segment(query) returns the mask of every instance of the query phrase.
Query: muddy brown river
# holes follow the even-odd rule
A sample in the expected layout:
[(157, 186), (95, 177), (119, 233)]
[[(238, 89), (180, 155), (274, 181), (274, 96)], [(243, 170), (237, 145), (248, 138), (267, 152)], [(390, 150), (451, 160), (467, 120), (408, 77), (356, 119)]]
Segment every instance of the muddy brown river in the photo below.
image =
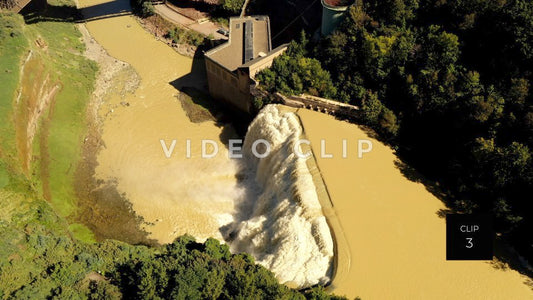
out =
[[(338, 120), (330, 116), (307, 110), (299, 110), (299, 114), (306, 134), (313, 146), (315, 153), (320, 153), (321, 140), (325, 141), (325, 154), (331, 154), (334, 158), (317, 158), (318, 165), (331, 197), (339, 227), (333, 229), (338, 239), (343, 238), (342, 243), (338, 243), (338, 269), (331, 288), (334, 292), (364, 299), (533, 299), (533, 293), (530, 279), (496, 261), (446, 261), (445, 220), (437, 215), (445, 208), (441, 201), (428, 191), (423, 184), (410, 181), (402, 174), (400, 164), (390, 148), (371, 138), (359, 126)], [(372, 151), (358, 158), (358, 140), (371, 140), (373, 145)], [(346, 158), (342, 158), (344, 138), (346, 142)]]
[[(219, 227), (230, 222), (233, 211), (233, 201), (240, 193), (235, 176), (237, 166), (227, 158), (227, 150), (220, 140), (223, 129), (211, 121), (196, 124), (189, 121), (177, 98), (179, 91), (169, 83), (191, 74), (193, 59), (178, 54), (172, 49), (149, 34), (131, 16), (105, 17), (110, 1), (80, 1), (81, 7), (91, 7), (91, 13), (103, 17), (87, 23), (87, 28), (96, 41), (104, 47), (110, 55), (131, 65), (142, 79), (134, 94), (128, 94), (124, 97), (113, 95), (101, 107), (99, 113), (102, 119), (102, 140), (105, 146), (99, 151), (97, 159), (96, 179), (117, 182), (117, 190), (131, 202), (133, 210), (144, 218), (146, 231), (150, 233), (149, 237), (161, 243), (172, 242), (176, 237), (188, 233), (202, 240), (211, 236), (222, 238), (218, 231)], [(201, 139), (218, 140), (220, 153), (214, 159), (201, 159)], [(177, 141), (171, 158), (166, 157), (160, 142), (162, 138), (170, 148), (172, 139)], [(186, 157), (186, 139), (191, 141), (191, 158)], [(112, 4), (112, 12), (121, 11), (119, 4)]]

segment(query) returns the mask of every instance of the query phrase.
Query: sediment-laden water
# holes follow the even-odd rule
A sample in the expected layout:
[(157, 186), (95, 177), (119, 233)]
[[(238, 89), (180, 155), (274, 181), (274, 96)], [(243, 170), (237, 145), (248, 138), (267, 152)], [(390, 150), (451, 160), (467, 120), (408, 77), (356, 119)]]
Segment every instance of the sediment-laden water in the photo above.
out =
[[(231, 135), (231, 131), (211, 122), (195, 124), (189, 121), (176, 96), (180, 93), (171, 83), (180, 82), (185, 85), (206, 82), (201, 77), (197, 79), (191, 72), (194, 63), (192, 59), (178, 54), (164, 43), (158, 41), (141, 27), (132, 16), (124, 15), (118, 16), (112, 15), (129, 9), (128, 1), (83, 1), (79, 4), (87, 9), (95, 20), (87, 23), (87, 28), (96, 41), (104, 47), (110, 55), (131, 65), (141, 78), (139, 86), (133, 94), (111, 95), (98, 110), (103, 124), (101, 138), (104, 145), (98, 153), (95, 174), (97, 180), (116, 183), (116, 190), (132, 203), (132, 209), (145, 220), (144, 229), (150, 233), (149, 238), (165, 243), (173, 241), (176, 237), (188, 233), (202, 240), (211, 236), (221, 239), (220, 226), (230, 223), (234, 212), (234, 201), (243, 192), (236, 181), (237, 164), (227, 158), (227, 150), (220, 140), (222, 135)], [(201, 159), (201, 139), (217, 140), (220, 151), (219, 155), (211, 159)], [(160, 143), (161, 138), (169, 143), (176, 139), (177, 145), (171, 157), (167, 159)], [(187, 158), (185, 152), (186, 139), (191, 141), (191, 158)]]
[[(321, 139), (325, 143), (324, 153), (333, 155), (332, 159), (317, 155), (317, 163), (328, 189), (339, 226), (333, 230), (338, 239), (342, 233), (347, 243), (338, 243), (337, 270), (331, 289), (335, 293), (352, 297), (359, 296), (363, 299), (533, 299), (531, 280), (499, 261), (446, 261), (446, 250), (445, 219), (441, 216), (446, 207), (422, 183), (410, 181), (409, 169), (399, 161), (391, 149), (378, 141), (369, 137), (359, 126), (338, 120), (331, 116), (308, 110), (298, 110), (307, 137), (311, 142), (315, 153), (321, 153)], [(358, 140), (372, 140), (372, 151), (359, 158)], [(346, 158), (343, 158), (343, 140), (346, 140)]]

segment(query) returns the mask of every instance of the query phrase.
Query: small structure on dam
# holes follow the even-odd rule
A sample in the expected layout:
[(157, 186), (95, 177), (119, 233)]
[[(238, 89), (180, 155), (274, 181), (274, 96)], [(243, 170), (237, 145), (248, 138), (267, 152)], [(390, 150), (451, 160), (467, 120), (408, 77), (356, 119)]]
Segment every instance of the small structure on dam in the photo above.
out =
[(256, 85), (254, 77), (260, 70), (270, 67), (274, 59), (286, 50), (287, 45), (282, 45), (272, 50), (270, 34), (270, 24), (268, 16), (230, 17), (230, 32), (229, 41), (204, 53), (210, 95), (214, 98), (229, 104), (242, 112), (249, 113), (253, 112), (253, 97), (250, 92)]
[(305, 94), (297, 95), (285, 96), (280, 93), (275, 93), (274, 98), (278, 102), (290, 107), (305, 108), (323, 113), (351, 119), (355, 119), (360, 118), (359, 107), (337, 101)]
[(354, 2), (354, 0), (321, 0), (322, 5), (323, 7), (321, 29), (321, 35), (328, 35), (336, 29), (338, 25), (342, 22), (348, 9)]

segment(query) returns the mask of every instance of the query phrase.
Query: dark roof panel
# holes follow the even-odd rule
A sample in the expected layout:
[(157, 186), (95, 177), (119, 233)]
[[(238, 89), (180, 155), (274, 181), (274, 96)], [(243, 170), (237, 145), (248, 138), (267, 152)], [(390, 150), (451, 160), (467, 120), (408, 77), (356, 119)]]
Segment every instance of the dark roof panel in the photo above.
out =
[(244, 23), (244, 36), (243, 34), (244, 40), (244, 56), (243, 63), (245, 63), (253, 59), (254, 58), (253, 35), (253, 22), (249, 20)]

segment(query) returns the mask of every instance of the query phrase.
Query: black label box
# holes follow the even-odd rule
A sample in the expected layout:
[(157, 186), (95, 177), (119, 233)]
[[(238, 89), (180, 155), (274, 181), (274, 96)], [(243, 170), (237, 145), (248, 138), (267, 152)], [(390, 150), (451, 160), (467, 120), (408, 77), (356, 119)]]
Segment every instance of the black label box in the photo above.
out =
[(492, 260), (493, 256), (493, 248), (494, 236), (492, 215), (487, 214), (446, 214), (446, 260)]

